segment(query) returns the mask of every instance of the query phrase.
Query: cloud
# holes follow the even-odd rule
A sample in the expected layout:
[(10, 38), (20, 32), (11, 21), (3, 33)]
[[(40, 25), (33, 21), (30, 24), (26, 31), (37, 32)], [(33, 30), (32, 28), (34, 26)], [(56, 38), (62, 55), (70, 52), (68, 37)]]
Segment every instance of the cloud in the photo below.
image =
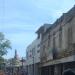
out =
[(36, 37), (35, 31), (43, 24), (46, 23), (51, 23), (55, 22), (56, 19), (60, 17), (63, 13), (67, 12), (75, 3), (75, 1), (73, 0), (0, 0), (0, 31), (4, 33), (6, 37), (7, 38), (11, 41), (13, 49), (11, 52), (10, 50), (7, 56), (8, 58), (14, 55), (14, 50), (15, 48), (18, 49), (20, 56), (23, 55), (24, 57), (25, 53), (25, 50), (27, 45), (31, 43)]

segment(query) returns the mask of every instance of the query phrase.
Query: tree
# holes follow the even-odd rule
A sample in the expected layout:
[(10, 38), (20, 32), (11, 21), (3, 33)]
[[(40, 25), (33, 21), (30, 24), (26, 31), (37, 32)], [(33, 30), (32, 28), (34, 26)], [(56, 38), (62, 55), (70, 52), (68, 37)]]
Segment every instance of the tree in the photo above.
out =
[(9, 40), (5, 38), (4, 34), (1, 32), (0, 33), (0, 64), (3, 60), (3, 56), (6, 54), (7, 54), (8, 51), (6, 50), (11, 49), (10, 41)]

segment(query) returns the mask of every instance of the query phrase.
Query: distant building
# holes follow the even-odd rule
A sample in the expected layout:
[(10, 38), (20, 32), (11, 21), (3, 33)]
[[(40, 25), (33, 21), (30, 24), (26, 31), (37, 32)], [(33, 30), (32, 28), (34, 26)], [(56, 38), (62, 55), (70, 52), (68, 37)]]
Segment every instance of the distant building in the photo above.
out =
[(15, 73), (18, 75), (20, 74), (20, 72), (22, 64), (21, 60), (18, 56), (17, 51), (16, 49), (15, 52), (14, 58), (8, 59), (6, 63), (6, 73), (7, 71), (9, 75), (13, 75)]
[(40, 36), (32, 42), (27, 48), (26, 52), (26, 56), (27, 60), (26, 58), (27, 62), (26, 60), (27, 64), (27, 69), (28, 67), (27, 71), (28, 69), (28, 75), (39, 75), (40, 71), (39, 73), (40, 69), (39, 71), (40, 59), (40, 44), (41, 38), (40, 40), (41, 36)]

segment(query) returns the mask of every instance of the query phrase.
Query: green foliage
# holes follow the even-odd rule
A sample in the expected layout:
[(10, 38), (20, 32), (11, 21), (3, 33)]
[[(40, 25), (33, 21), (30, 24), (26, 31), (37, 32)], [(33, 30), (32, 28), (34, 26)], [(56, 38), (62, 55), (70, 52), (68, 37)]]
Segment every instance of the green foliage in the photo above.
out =
[(4, 65), (4, 60), (3, 55), (7, 54), (7, 50), (10, 49), (11, 49), (10, 42), (9, 40), (5, 38), (4, 34), (1, 32), (0, 33), (0, 69), (2, 69)]
[[(2, 58), (3, 55), (7, 54), (7, 50), (10, 49), (11, 49), (10, 42), (9, 40), (5, 38), (4, 34), (1, 32), (0, 33), (0, 58)], [(1, 60), (2, 59), (0, 59), (0, 60)]]
[(4, 61), (4, 58), (2, 57), (0, 57), (0, 63), (1, 65)]

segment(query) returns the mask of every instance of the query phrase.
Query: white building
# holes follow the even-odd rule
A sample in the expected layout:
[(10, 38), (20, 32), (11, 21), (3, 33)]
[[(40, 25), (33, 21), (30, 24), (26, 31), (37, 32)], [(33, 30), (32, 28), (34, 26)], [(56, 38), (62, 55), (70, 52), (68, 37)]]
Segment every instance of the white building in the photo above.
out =
[(38, 75), (39, 72), (40, 74), (39, 70), (40, 58), (40, 43), (41, 39), (39, 37), (33, 41), (27, 48), (26, 52), (27, 56), (26, 54), (27, 59), (26, 63), (27, 62), (28, 71), (28, 75)]

